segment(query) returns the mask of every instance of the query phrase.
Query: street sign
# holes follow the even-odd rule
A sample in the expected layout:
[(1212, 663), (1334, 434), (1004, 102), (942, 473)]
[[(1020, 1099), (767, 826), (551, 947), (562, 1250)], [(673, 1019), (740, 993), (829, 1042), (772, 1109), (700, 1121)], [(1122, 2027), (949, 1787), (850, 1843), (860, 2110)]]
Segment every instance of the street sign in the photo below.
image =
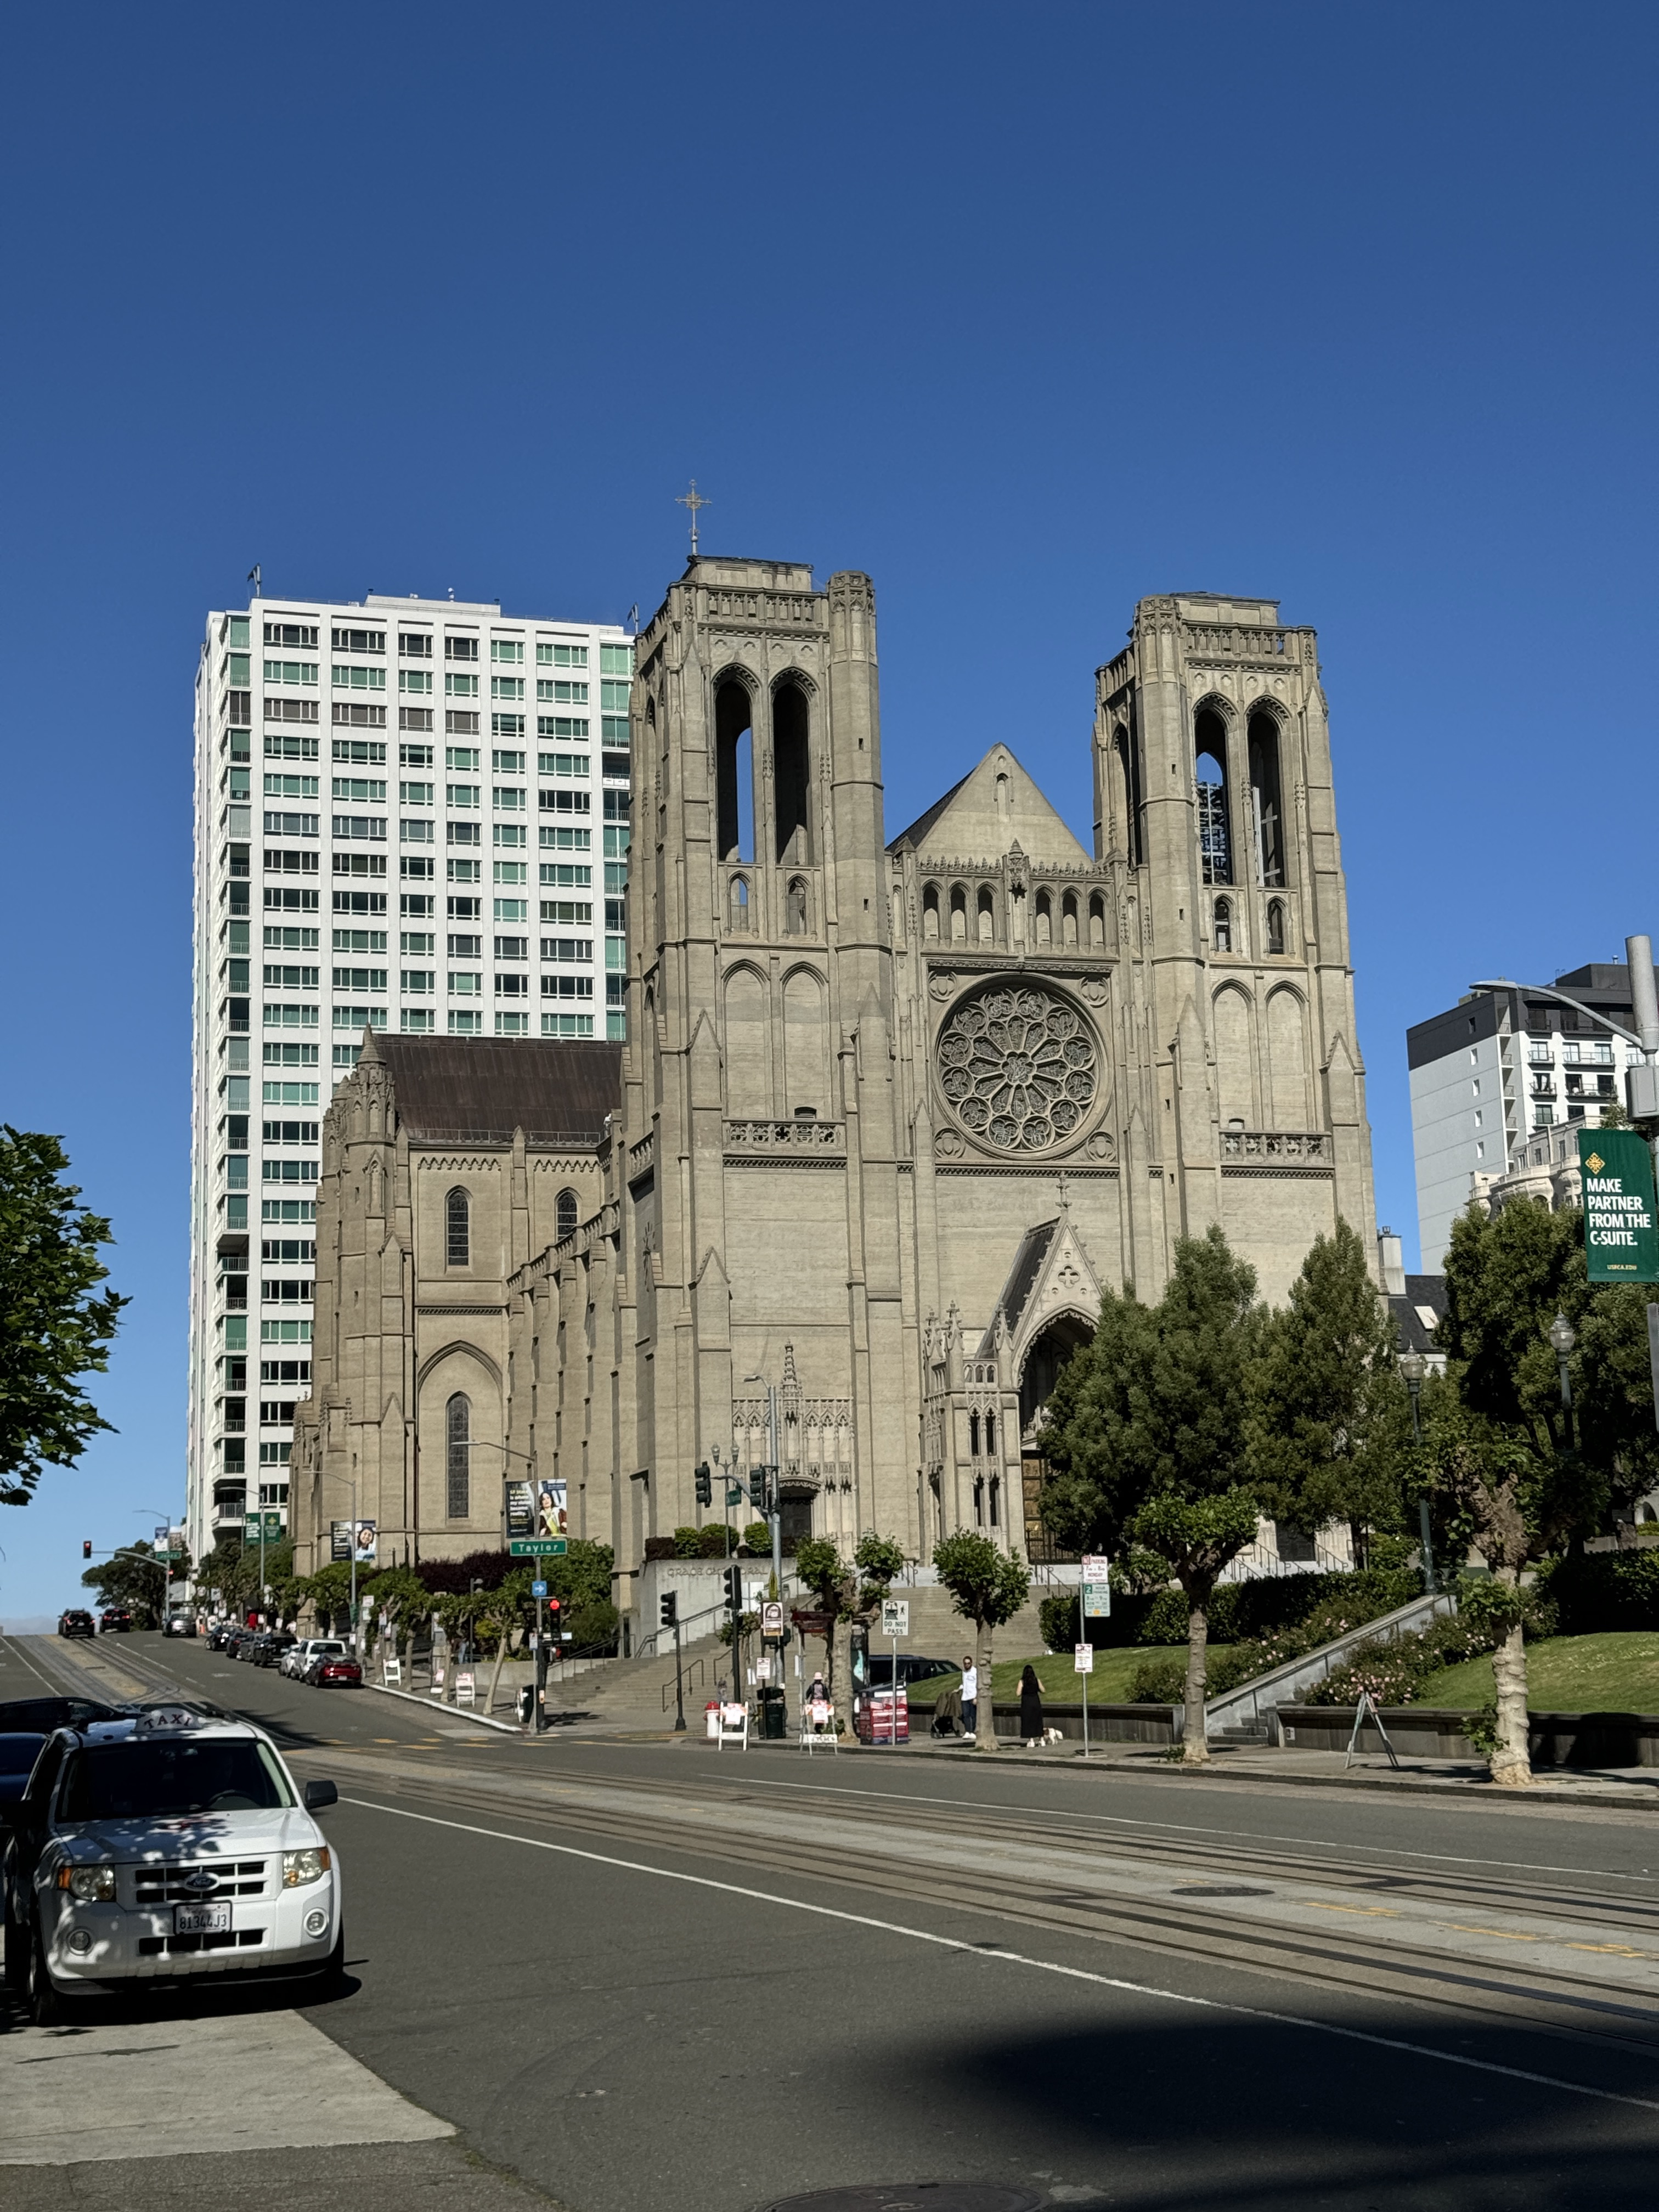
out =
[(764, 1638), (781, 1638), (785, 1626), (784, 1607), (781, 1601), (769, 1600), (762, 1606), (762, 1633)]
[(1659, 1282), (1659, 1225), (1656, 1222), (1653, 1164), (1646, 1139), (1637, 1131), (1601, 1128), (1581, 1129), (1577, 1136), (1588, 1278), (1591, 1282)]
[(538, 1601), (546, 1599), (548, 1593), (548, 1584), (544, 1580), (538, 1580), (532, 1581), (531, 1587), (531, 1594), (533, 1598)]
[(1081, 1602), (1083, 1619), (1110, 1618), (1109, 1559), (1105, 1555), (1085, 1555), (1082, 1559)]
[(884, 1598), (881, 1603), (880, 1633), (891, 1638), (902, 1638), (908, 1636), (908, 1601)]
[(1094, 1665), (1094, 1647), (1086, 1642), (1074, 1645), (1074, 1671), (1080, 1675), (1091, 1674)]
[(510, 1540), (509, 1555), (515, 1558), (564, 1556), (568, 1550), (568, 1539), (539, 1537)]

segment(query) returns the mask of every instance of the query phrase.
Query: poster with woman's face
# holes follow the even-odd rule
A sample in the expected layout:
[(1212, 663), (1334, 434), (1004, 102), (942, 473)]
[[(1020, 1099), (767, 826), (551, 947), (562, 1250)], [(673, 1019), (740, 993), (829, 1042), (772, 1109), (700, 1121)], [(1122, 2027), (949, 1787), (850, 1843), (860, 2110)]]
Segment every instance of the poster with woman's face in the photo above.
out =
[(567, 1533), (567, 1485), (562, 1480), (538, 1479), (537, 1484), (537, 1534), (547, 1536), (564, 1536)]

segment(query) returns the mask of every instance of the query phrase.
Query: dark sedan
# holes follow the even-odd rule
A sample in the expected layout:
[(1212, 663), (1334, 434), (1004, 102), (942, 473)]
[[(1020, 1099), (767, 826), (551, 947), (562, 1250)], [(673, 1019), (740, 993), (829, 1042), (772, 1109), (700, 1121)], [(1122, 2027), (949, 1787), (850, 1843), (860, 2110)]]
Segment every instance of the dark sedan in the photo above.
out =
[(58, 1632), (64, 1638), (94, 1637), (95, 1633), (94, 1621), (91, 1613), (84, 1609), (67, 1609), (60, 1615)]
[(263, 1667), (277, 1667), (283, 1653), (293, 1647), (299, 1639), (290, 1632), (286, 1631), (267, 1632), (258, 1639), (249, 1656), (255, 1664)]
[(0, 1732), (47, 1733), (64, 1727), (80, 1727), (92, 1722), (118, 1718), (117, 1707), (82, 1698), (54, 1695), (0, 1702)]
[[(960, 1674), (960, 1662), (902, 1652), (897, 1656), (899, 1686), (908, 1690), (913, 1685), (941, 1676)], [(868, 1661), (870, 1686), (886, 1689), (893, 1685), (893, 1654), (871, 1650)]]
[(101, 1633), (131, 1632), (132, 1627), (132, 1615), (127, 1608), (112, 1607), (105, 1610), (100, 1617), (100, 1630)]

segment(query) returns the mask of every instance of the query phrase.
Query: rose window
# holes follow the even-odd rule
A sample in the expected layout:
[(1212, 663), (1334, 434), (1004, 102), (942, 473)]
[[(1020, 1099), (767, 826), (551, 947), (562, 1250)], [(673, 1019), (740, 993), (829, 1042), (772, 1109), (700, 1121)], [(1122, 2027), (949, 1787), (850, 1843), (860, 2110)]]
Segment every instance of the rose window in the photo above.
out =
[(988, 1144), (1002, 1150), (1038, 1152), (1068, 1138), (1079, 1126), (1095, 1099), (1097, 1077), (1096, 1045), (1085, 1021), (1064, 1002), (1042, 990), (1024, 988), (982, 993), (951, 1012), (938, 1043), (941, 1087), (965, 1127)]

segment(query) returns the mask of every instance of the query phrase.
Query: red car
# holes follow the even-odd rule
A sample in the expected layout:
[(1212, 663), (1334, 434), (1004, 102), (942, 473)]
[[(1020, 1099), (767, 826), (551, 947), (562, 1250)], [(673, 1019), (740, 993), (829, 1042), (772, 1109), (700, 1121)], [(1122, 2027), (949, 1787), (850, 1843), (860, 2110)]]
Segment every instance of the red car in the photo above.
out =
[(316, 1686), (362, 1686), (363, 1677), (361, 1664), (353, 1657), (334, 1654), (319, 1654), (301, 1679)]

